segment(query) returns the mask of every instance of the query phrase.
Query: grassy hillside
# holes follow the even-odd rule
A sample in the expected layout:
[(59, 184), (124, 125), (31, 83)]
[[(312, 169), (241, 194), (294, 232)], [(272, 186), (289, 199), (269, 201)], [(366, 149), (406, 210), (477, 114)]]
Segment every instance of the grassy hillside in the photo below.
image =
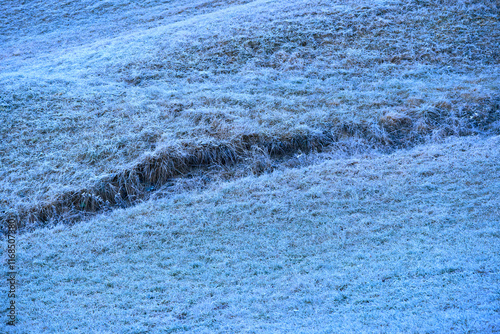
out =
[[(0, 224), (5, 232), (7, 219), (17, 220), (17, 327), (0, 322), (0, 333), (500, 333), (500, 149), (500, 8), (495, 0), (386, 0), (374, 1), (182, 0), (0, 1)], [(6, 236), (0, 232), (0, 262), (8, 259)], [(0, 295), (7, 296), (8, 285), (0, 283)], [(6, 319), (8, 308), (0, 305), (0, 318)], [(9, 267), (3, 265), (0, 274), (6, 278)]]
[(93, 211), (148, 197), (148, 189), (157, 189), (171, 178), (199, 165), (223, 165), (255, 157), (254, 151), (273, 156), (299, 151), (320, 150), (323, 146), (349, 138), (360, 138), (369, 146), (401, 147), (450, 135), (499, 133), (499, 36), (498, 9), (495, 2), (383, 1), (292, 1), (198, 1), (144, 2), (139, 5), (124, 1), (34, 2), (15, 5), (2, 1), (0, 92), (1, 173), (0, 194), (3, 216), (19, 216), (24, 223), (61, 218), (68, 220), (80, 211)]
[(422, 146), (388, 155), (360, 155), (299, 169), (291, 169), (213, 186), (206, 191), (185, 193), (96, 217), (71, 227), (61, 225), (18, 236), (19, 298), (19, 333), (354, 333), (492, 333), (500, 331), (500, 266), (500, 150), (500, 136), (487, 139), (469, 138), (448, 140), (444, 144)]

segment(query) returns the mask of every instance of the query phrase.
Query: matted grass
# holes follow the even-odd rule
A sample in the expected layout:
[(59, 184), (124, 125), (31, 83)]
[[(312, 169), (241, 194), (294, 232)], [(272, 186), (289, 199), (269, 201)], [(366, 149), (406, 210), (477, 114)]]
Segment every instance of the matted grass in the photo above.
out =
[[(485, 138), (480, 137), (452, 138), (441, 144), (420, 146), (388, 155), (360, 155), (299, 169), (291, 169), (216, 185), (203, 192), (189, 192), (96, 217), (71, 227), (63, 224), (18, 236), (18, 322), (17, 333), (369, 333), (491, 333), (500, 331), (500, 228), (500, 136)], [(1, 294), (6, 294), (5, 285), (1, 285)]]
[[(151, 1), (132, 6), (128, 1), (69, 2), (61, 7), (59, 2), (35, 2), (14, 7), (10, 2), (0, 2), (2, 42), (0, 77), (0, 199), (1, 211), (27, 219), (55, 218), (74, 209), (91, 210), (95, 206), (116, 205), (126, 188), (143, 190), (124, 176), (136, 171), (149, 156), (159, 156), (166, 162), (187, 156), (180, 164), (200, 164), (193, 156), (210, 156), (220, 147), (233, 149), (228, 160), (237, 152), (242, 159), (248, 150), (280, 148), (299, 149), (295, 139), (319, 138), (320, 143), (358, 137), (373, 145), (404, 146), (449, 135), (497, 133), (499, 128), (499, 34), (498, 10), (495, 1), (292, 1), (208, 1), (163, 3)], [(165, 180), (176, 171), (166, 168), (160, 179)], [(102, 198), (101, 188), (108, 188), (109, 198)], [(216, 165), (221, 159), (204, 161)]]

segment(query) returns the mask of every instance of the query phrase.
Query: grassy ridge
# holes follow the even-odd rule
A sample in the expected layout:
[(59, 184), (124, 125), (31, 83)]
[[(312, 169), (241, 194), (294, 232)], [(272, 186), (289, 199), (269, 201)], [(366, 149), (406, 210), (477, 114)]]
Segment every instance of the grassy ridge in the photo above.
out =
[(443, 144), (422, 146), (388, 155), (360, 155), (299, 169), (291, 169), (215, 185), (205, 191), (186, 192), (167, 199), (148, 202), (135, 207), (103, 215), (71, 227), (64, 225), (38, 230), (18, 237), (19, 295), (19, 333), (135, 333), (148, 332), (211, 333), (215, 332), (322, 333), (402, 333), (490, 333), (500, 330), (498, 302), (499, 271), (500, 137), (449, 139)]
[[(499, 107), (498, 48), (500, 31), (496, 16), (498, 12), (494, 2), (363, 2), (290, 1), (286, 3), (269, 1), (233, 2), (200, 1), (190, 5), (176, 1), (168, 5), (152, 2), (142, 8), (133, 8), (126, 2), (117, 1), (112, 4), (103, 2), (80, 3), (81, 8), (7, 7), (22, 22), (39, 10), (41, 22), (35, 21), (19, 30), (14, 22), (3, 25), (7, 47), (2, 54), (3, 67), (0, 73), (1, 163), (0, 195), (2, 210), (13, 214), (47, 208), (61, 215), (64, 210), (49, 208), (63, 205), (60, 199), (75, 194), (91, 193), (95, 198), (102, 183), (135, 169), (148, 153), (174, 152), (173, 157), (185, 155), (201, 147), (228, 145), (239, 151), (277, 147), (300, 147), (292, 143), (297, 138), (324, 138), (335, 141), (353, 137), (360, 138), (372, 145), (405, 146), (450, 135), (498, 132)], [(69, 22), (58, 29), (61, 11), (73, 13)], [(52, 42), (53, 34), (59, 34), (60, 44)], [(70, 202), (85, 203), (81, 196)], [(132, 23), (136, 11), (139, 19)], [(107, 188), (116, 188), (112, 181)], [(118, 189), (110, 198), (122, 191)]]

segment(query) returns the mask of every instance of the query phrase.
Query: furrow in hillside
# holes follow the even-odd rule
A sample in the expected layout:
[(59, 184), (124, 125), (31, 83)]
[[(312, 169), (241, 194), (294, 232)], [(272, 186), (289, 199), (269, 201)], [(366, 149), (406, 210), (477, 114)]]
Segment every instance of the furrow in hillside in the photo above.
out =
[[(105, 175), (89, 187), (60, 192), (50, 200), (4, 212), (0, 216), (1, 226), (7, 226), (7, 221), (16, 220), (21, 230), (62, 222), (70, 224), (97, 213), (118, 208), (131, 206), (148, 199), (164, 196), (165, 188), (190, 178), (194, 173), (202, 176), (196, 181), (198, 186), (204, 186), (213, 176), (220, 180), (222, 172), (231, 178), (249, 172), (258, 175), (272, 171), (279, 166), (290, 166), (290, 162), (298, 153), (305, 154), (334, 150), (340, 147), (349, 147), (349, 141), (357, 140), (356, 150), (378, 149), (387, 152), (425, 142), (432, 142), (450, 135), (466, 135), (492, 133), (492, 123), (496, 127), (500, 119), (497, 109), (480, 123), (468, 123), (467, 126), (453, 129), (453, 122), (433, 132), (423, 132), (408, 118), (403, 118), (396, 114), (386, 115), (377, 125), (357, 124), (345, 124), (330, 128), (320, 133), (297, 135), (290, 138), (263, 138), (256, 134), (243, 135), (235, 140), (223, 142), (217, 141), (204, 143), (158, 147), (154, 153), (143, 155), (132, 164), (116, 173)], [(219, 172), (212, 172), (218, 168)]]

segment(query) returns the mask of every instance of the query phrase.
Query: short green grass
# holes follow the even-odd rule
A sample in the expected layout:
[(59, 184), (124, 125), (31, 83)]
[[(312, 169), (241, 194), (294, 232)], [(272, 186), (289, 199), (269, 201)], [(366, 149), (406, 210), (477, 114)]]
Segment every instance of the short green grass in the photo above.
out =
[(448, 140), (441, 144), (421, 146), (389, 155), (357, 155), (347, 159), (335, 159), (301, 169), (291, 169), (214, 185), (209, 190), (182, 193), (167, 199), (147, 202), (132, 208), (101, 215), (71, 227), (64, 225), (41, 229), (18, 236), (18, 333), (347, 333), (493, 333), (500, 330), (499, 287), (500, 239), (500, 136), (486, 138), (472, 137)]
[(232, 143), (251, 137), (262, 143), (285, 143), (297, 136), (309, 137), (328, 134), (337, 140), (348, 137), (361, 138), (372, 144), (404, 146), (428, 139), (482, 132), (499, 132), (499, 37), (498, 10), (494, 2), (384, 1), (314, 1), (310, 2), (296, 1), (199, 1), (191, 3), (175, 1), (168, 4), (152, 1), (134, 5), (126, 1), (95, 1), (69, 2), (60, 7), (58, 2), (34, 2), (16, 7), (3, 1), (2, 29), (4, 45), (0, 75), (0, 157), (1, 161), (0, 196), (2, 211), (17, 212), (54, 202), (66, 192), (92, 189), (105, 176), (129, 168), (149, 152), (162, 152), (166, 146), (178, 154), (204, 143)]

